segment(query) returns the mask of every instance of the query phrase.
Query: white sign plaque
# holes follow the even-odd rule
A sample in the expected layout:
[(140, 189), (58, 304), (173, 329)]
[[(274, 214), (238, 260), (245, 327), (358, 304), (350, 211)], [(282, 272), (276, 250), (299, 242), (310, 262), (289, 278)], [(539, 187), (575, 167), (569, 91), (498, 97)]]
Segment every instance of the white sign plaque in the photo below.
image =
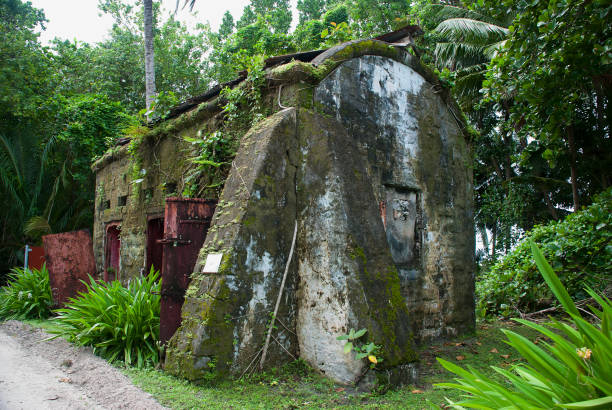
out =
[(207, 255), (207, 257), (204, 268), (203, 267), (202, 273), (218, 273), (221, 262), (223, 255), (222, 253), (214, 253)]

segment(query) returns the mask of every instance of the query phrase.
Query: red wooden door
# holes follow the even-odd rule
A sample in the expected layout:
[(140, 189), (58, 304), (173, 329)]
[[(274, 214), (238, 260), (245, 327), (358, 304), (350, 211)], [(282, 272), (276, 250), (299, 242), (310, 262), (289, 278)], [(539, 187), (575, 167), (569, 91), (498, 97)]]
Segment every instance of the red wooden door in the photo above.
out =
[(108, 225), (106, 230), (105, 253), (105, 265), (104, 280), (107, 282), (111, 282), (119, 279), (120, 261), (120, 251), (121, 243), (119, 226), (116, 222)]
[(157, 271), (161, 272), (162, 264), (163, 244), (158, 240), (163, 239), (164, 227), (164, 221), (162, 217), (153, 218), (149, 218), (147, 225), (147, 238), (146, 261), (145, 275), (149, 274), (152, 267)]
[(160, 340), (164, 343), (168, 341), (179, 327), (181, 322), (181, 309), (184, 301), (184, 297), (200, 249), (204, 242), (216, 204), (215, 200), (177, 198), (166, 198), (164, 225), (164, 238), (159, 242), (163, 244), (162, 279), (160, 329)]

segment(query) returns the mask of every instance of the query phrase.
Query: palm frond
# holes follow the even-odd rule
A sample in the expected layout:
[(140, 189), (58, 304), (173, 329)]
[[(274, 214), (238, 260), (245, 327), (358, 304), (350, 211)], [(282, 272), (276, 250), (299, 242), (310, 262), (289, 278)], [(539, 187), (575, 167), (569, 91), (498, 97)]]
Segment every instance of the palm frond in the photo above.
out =
[(453, 18), (466, 18), (485, 22), (496, 25), (503, 26), (504, 24), (490, 16), (480, 13), (476, 11), (460, 7), (449, 5), (439, 4), (435, 4), (429, 6), (433, 12), (433, 17), (435, 21), (442, 21)]
[(436, 64), (439, 68), (444, 68), (444, 67), (455, 70), (485, 63), (489, 60), (486, 55), (486, 49), (487, 48), (466, 43), (450, 42), (437, 42), (434, 53)]
[(12, 144), (2, 135), (0, 135), (0, 145), (3, 147), (6, 154), (9, 158), (13, 167), (14, 175), (18, 182), (20, 186), (23, 186), (23, 176), (16, 157), (15, 150)]
[(40, 234), (45, 234), (52, 233), (51, 227), (47, 219), (41, 216), (34, 216), (27, 221), (23, 230), (25, 234), (32, 237), (37, 236)]
[(47, 165), (48, 156), (51, 150), (55, 143), (56, 139), (53, 135), (47, 142), (44, 147), (42, 153), (40, 157), (38, 175), (36, 182), (34, 186), (33, 193), (30, 206), (30, 213), (32, 212), (34, 207), (37, 205), (39, 196), (43, 187), (43, 178), (45, 174), (45, 170)]
[[(191, 11), (192, 11), (195, 4), (196, 0), (184, 0), (183, 9), (187, 7), (188, 6), (190, 10)], [(177, 12), (181, 2), (181, 0), (177, 0), (176, 3), (175, 13)]]
[(444, 21), (439, 24), (434, 31), (452, 42), (460, 42), (483, 46), (487, 46), (505, 39), (509, 33), (508, 29), (494, 24), (467, 18), (452, 18)]
[(490, 60), (497, 56), (499, 52), (505, 45), (507, 41), (508, 40), (503, 40), (492, 44), (488, 46), (484, 49), (484, 53), (488, 58)]

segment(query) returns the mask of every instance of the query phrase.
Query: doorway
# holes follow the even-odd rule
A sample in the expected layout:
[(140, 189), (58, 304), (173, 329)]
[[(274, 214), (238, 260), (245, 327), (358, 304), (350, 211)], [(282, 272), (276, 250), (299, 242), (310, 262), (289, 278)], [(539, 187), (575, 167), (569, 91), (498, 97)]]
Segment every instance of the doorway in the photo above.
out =
[(105, 263), (104, 280), (107, 282), (111, 282), (119, 279), (120, 261), (120, 246), (121, 242), (120, 237), (120, 227), (118, 223), (108, 224), (106, 231), (105, 254)]
[(161, 298), (160, 329), (160, 342), (165, 343), (170, 339), (181, 324), (181, 310), (184, 299), (199, 252), (205, 240), (210, 225), (217, 201), (213, 200), (182, 198), (166, 198), (166, 202), (164, 222), (164, 237), (160, 242), (163, 246), (163, 260)]
[(163, 239), (164, 225), (164, 218), (159, 216), (157, 217), (150, 217), (147, 224), (147, 241), (145, 275), (149, 274), (152, 267), (157, 271), (161, 272), (163, 259), (163, 244), (159, 241)]

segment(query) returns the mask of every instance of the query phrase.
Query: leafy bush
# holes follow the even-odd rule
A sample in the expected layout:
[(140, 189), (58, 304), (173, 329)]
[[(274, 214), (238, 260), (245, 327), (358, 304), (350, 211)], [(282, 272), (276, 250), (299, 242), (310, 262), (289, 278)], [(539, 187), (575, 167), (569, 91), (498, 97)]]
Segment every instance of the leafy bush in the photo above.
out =
[(70, 299), (65, 308), (56, 310), (59, 329), (52, 332), (78, 345), (93, 346), (94, 352), (110, 361), (122, 361), (127, 365), (135, 364), (139, 367), (158, 363), (159, 357), (158, 350), (160, 305), (160, 284), (157, 273), (152, 271), (149, 275), (129, 282), (126, 288), (118, 281), (97, 283), (91, 276), (86, 292), (80, 292), (78, 297)]
[[(595, 325), (583, 319), (568, 293), (536, 245), (531, 242), (531, 247), (538, 267), (547, 284), (571, 319), (571, 324), (554, 321), (544, 326), (524, 320), (517, 321), (536, 330), (553, 342), (543, 342), (537, 345), (517, 333), (505, 330), (509, 345), (516, 349), (528, 363), (516, 365), (511, 371), (495, 367), (491, 367), (505, 379), (506, 383), (496, 381), (470, 367), (466, 370), (450, 362), (438, 358), (439, 362), (448, 370), (460, 376), (456, 383), (441, 383), (437, 386), (449, 387), (470, 393), (463, 401), (450, 404), (455, 408), (504, 408), (511, 409), (524, 408), (537, 409), (560, 408), (612, 408), (612, 303), (607, 297), (601, 297), (590, 288), (585, 291), (601, 306), (601, 310), (590, 306), (591, 313), (598, 319)], [(507, 388), (511, 384), (515, 389)]]
[(584, 288), (589, 287), (600, 290), (610, 283), (612, 272), (612, 243), (612, 188), (596, 197), (594, 203), (586, 209), (568, 216), (565, 220), (535, 227), (519, 245), (502, 260), (481, 275), (476, 286), (479, 315), (498, 314), (507, 316), (517, 311), (531, 311), (550, 305), (553, 301), (553, 295), (539, 275), (530, 252), (529, 241), (533, 241), (539, 245), (546, 259), (550, 261), (561, 281), (574, 300), (587, 298)]
[(26, 269), (14, 268), (9, 275), (9, 281), (6, 287), (0, 288), (0, 320), (9, 319), (45, 319), (51, 315), (52, 297), (49, 281), (49, 275), (45, 264), (41, 269)]

